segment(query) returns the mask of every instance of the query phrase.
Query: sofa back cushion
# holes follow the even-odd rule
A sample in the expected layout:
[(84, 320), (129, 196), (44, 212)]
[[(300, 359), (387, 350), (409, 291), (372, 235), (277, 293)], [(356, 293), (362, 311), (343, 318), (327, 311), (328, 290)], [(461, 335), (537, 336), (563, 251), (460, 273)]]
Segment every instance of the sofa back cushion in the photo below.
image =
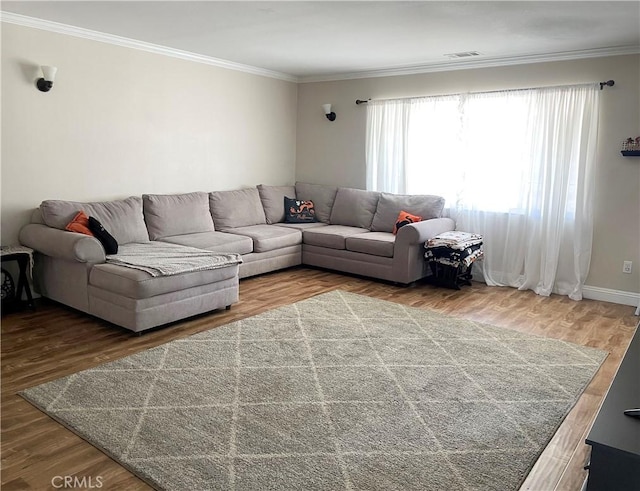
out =
[(220, 230), (262, 224), (266, 224), (266, 218), (257, 188), (248, 188), (239, 190), (210, 192), (209, 197), (210, 210), (216, 228)]
[(381, 193), (373, 219), (371, 226), (371, 231), (384, 232), (392, 232), (400, 212), (402, 211), (419, 216), (424, 220), (435, 218), (439, 218), (441, 216), (445, 201), (443, 197), (428, 195), (398, 195), (387, 193)]
[(330, 219), (330, 223), (333, 224), (365, 228), (369, 229), (372, 223), (380, 194), (379, 192), (348, 188), (339, 188), (337, 192)]
[(214, 231), (214, 226), (209, 207), (209, 194), (205, 192), (195, 192), (186, 194), (166, 195), (143, 194), (143, 211), (150, 240), (157, 240), (161, 238), (179, 235)]
[(267, 224), (282, 223), (285, 219), (284, 197), (296, 199), (296, 190), (294, 186), (269, 186), (260, 184), (257, 187), (264, 211)]
[(316, 214), (317, 220), (324, 223), (329, 223), (338, 188), (333, 186), (296, 182), (295, 187), (296, 194), (295, 196), (298, 200), (313, 201)]
[(141, 197), (130, 197), (126, 199), (103, 202), (92, 202), (88, 203), (58, 200), (46, 200), (41, 203), (40, 208), (44, 223), (51, 227), (64, 230), (67, 224), (72, 221), (79, 211), (84, 211), (87, 216), (93, 217), (100, 221), (106, 230), (116, 239), (119, 244), (124, 244), (134, 242), (149, 242), (149, 236), (144, 222), (142, 201)]

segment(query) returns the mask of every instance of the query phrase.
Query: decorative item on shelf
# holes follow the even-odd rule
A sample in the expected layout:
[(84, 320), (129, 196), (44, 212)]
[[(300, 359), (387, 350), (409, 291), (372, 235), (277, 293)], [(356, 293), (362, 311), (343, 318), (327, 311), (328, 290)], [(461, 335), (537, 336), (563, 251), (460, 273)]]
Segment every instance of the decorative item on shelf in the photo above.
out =
[(634, 139), (630, 137), (623, 141), (622, 146), (621, 154), (624, 156), (640, 156), (640, 135)]

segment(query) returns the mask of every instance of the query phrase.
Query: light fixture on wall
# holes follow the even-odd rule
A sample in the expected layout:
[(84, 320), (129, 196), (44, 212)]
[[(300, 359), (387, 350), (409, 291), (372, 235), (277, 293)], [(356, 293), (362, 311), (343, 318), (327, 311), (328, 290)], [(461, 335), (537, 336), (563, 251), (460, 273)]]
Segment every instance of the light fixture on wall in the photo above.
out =
[(36, 84), (38, 89), (43, 92), (48, 92), (52, 88), (55, 77), (57, 71), (57, 67), (49, 66), (40, 66), (44, 77), (38, 79)]
[(331, 111), (331, 104), (323, 104), (322, 106), (324, 113), (329, 121), (334, 121), (336, 118), (336, 113)]

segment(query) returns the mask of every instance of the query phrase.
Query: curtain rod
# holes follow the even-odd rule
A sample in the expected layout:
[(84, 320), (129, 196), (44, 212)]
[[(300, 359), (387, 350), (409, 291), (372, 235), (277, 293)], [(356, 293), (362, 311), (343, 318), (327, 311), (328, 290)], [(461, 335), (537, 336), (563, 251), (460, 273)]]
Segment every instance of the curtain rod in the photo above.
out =
[[(600, 86), (600, 90), (603, 90), (604, 86), (611, 87), (615, 85), (614, 80), (609, 80), (605, 82), (598, 82)], [(356, 105), (366, 104), (373, 99), (369, 98), (367, 99), (358, 99), (355, 101)], [(391, 100), (395, 100), (410, 99), (424, 97), (430, 97), (428, 96), (416, 96), (412, 97), (403, 98), (395, 99), (388, 99)], [(512, 91), (532, 90), (532, 88), (526, 88), (524, 89), (512, 89)], [(499, 92), (503, 92), (503, 90), (496, 90), (498, 91), (493, 91), (481, 92), (484, 93)], [(563, 86), (550, 86), (553, 87), (565, 87)], [(547, 87), (537, 87), (540, 88), (549, 88)], [(459, 95), (457, 94), (449, 94), (452, 95)]]

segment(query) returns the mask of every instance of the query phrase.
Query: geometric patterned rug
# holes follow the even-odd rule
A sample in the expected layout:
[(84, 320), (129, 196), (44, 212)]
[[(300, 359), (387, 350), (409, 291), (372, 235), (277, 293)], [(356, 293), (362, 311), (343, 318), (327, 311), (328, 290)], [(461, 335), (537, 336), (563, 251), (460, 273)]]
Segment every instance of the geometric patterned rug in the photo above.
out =
[(152, 485), (161, 490), (368, 490), (517, 490), (551, 437), (606, 357), (606, 352), (341, 291), (334, 291), (176, 341), (23, 391), (20, 395)]

